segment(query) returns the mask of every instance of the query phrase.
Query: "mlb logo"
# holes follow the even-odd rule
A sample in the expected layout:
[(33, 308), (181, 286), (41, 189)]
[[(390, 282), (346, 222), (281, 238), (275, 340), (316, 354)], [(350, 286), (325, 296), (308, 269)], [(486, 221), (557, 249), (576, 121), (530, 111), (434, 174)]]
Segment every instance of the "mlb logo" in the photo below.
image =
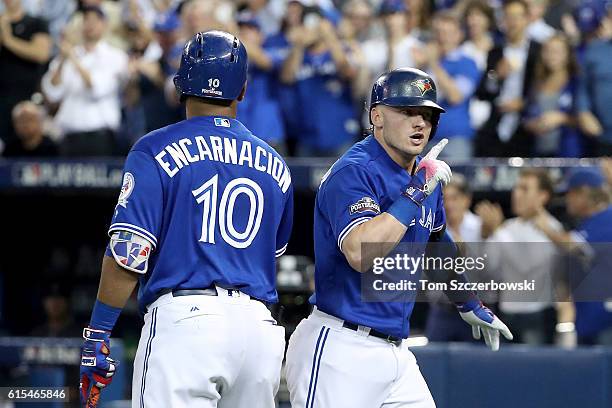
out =
[(230, 123), (229, 119), (223, 118), (214, 118), (214, 122), (215, 126), (221, 127), (225, 127), (229, 128), (230, 127)]

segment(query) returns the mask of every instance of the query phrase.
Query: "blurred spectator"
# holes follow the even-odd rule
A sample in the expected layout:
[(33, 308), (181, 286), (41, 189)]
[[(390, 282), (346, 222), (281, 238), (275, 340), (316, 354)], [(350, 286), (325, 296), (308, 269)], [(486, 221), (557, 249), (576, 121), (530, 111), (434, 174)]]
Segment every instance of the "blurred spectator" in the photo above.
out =
[(119, 2), (108, 0), (79, 0), (80, 4), (77, 12), (72, 17), (65, 28), (63, 35), (63, 39), (68, 41), (73, 44), (82, 45), (83, 41), (82, 35), (84, 28), (84, 11), (91, 8), (98, 8), (102, 10), (107, 21), (107, 28), (104, 34), (104, 39), (107, 43), (127, 51), (128, 44), (124, 37), (124, 24), (121, 13), (121, 6)]
[(373, 9), (371, 4), (365, 0), (350, 0), (344, 4), (343, 11), (344, 18), (346, 18), (350, 23), (354, 31), (355, 38), (361, 45), (372, 38), (372, 33)]
[[(372, 23), (373, 19), (372, 7), (366, 0), (352, 0), (344, 4), (343, 11), (344, 17), (340, 23), (338, 31), (341, 41), (349, 47), (359, 71), (357, 78), (353, 82), (353, 95), (357, 111), (363, 110), (371, 89), (372, 79), (370, 68), (371, 62), (374, 58), (369, 57), (374, 55), (378, 56), (380, 47), (385, 47), (384, 40), (380, 38), (373, 40), (376, 36)], [(380, 72), (384, 69), (385, 60), (375, 69)], [(368, 123), (365, 110), (363, 111), (364, 123)]]
[(21, 0), (26, 13), (34, 17), (40, 18), (48, 22), (49, 32), (53, 40), (54, 47), (53, 52), (54, 56), (58, 52), (57, 45), (60, 41), (63, 30), (77, 8), (77, 0), (50, 1), (32, 0)]
[[(444, 205), (446, 216), (447, 231), (456, 243), (467, 243), (461, 247), (481, 242), (481, 221), (479, 217), (470, 211), (472, 196), (465, 178), (460, 174), (454, 173), (451, 182), (444, 187)], [(443, 292), (430, 305), (425, 330), (425, 334), (429, 341), (436, 342), (458, 341), (469, 342), (473, 341), (471, 330), (459, 316), (454, 305), (450, 304), (444, 297)], [(478, 296), (490, 306), (490, 299), (483, 299), (481, 291)], [(470, 281), (479, 281), (474, 279), (470, 274)]]
[(544, 210), (553, 195), (553, 184), (545, 170), (539, 169), (524, 169), (513, 189), (511, 198), (512, 210), (516, 217), (504, 221), (504, 217), (500, 207), (487, 201), (479, 203), (476, 207), (476, 213), (482, 218), (482, 236), (487, 239), (486, 253), (487, 257), (487, 267), (503, 282), (535, 281), (535, 292), (523, 292), (501, 291), (499, 295), (499, 308), (515, 336), (515, 341), (530, 344), (553, 344), (556, 322), (555, 311), (553, 307), (553, 297), (556, 281), (555, 273), (558, 269), (559, 253), (553, 245), (546, 245), (551, 241), (534, 223), (534, 218), (540, 214), (545, 214), (552, 228), (558, 231), (562, 229), (561, 224)]
[(535, 88), (531, 91), (526, 112), (526, 128), (535, 135), (533, 155), (540, 156), (583, 157), (584, 149), (582, 138), (576, 128), (575, 105), (575, 98), (578, 66), (570, 44), (565, 36), (559, 34), (550, 38), (543, 46), (537, 64), (535, 74)]
[(428, 0), (404, 0), (407, 6), (408, 10), (407, 16), (409, 20), (408, 24), (411, 29), (413, 36), (421, 41), (428, 41), (430, 38), (430, 31), (431, 16), (432, 12), (431, 7), (432, 2)]
[(39, 337), (80, 337), (82, 333), (82, 329), (72, 320), (69, 302), (69, 291), (61, 287), (56, 282), (48, 286), (42, 299), (45, 316), (45, 322), (32, 330), (31, 335)]
[(248, 79), (248, 93), (244, 100), (238, 105), (237, 118), (258, 137), (265, 141), (280, 152), (285, 152), (284, 139), (285, 137), (280, 107), (277, 99), (273, 92), (273, 75), (278, 74), (286, 55), (272, 52), (268, 50), (258, 23), (253, 19), (247, 17), (238, 20), (239, 30), (239, 37), (246, 47), (249, 56)]
[[(559, 247), (576, 256), (590, 258), (589, 265), (584, 273), (592, 280), (581, 280), (579, 288), (572, 284), (573, 289), (588, 287), (594, 292), (602, 287), (609, 288), (610, 256), (609, 244), (612, 240), (612, 207), (610, 203), (609, 186), (599, 169), (585, 168), (577, 168), (570, 173), (564, 186), (567, 193), (565, 199), (568, 214), (580, 220), (580, 224), (576, 230), (569, 232), (553, 228), (545, 215), (536, 218), (536, 225)], [(588, 295), (593, 301), (578, 301), (575, 305), (575, 327), (579, 344), (595, 344), (612, 345), (612, 299), (603, 299), (595, 294), (582, 294), (582, 300)]]
[(465, 6), (463, 16), (463, 23), (466, 29), (466, 33), (467, 37), (461, 47), (464, 53), (471, 57), (477, 65), (480, 71), (484, 72), (487, 65), (487, 57), (494, 45), (494, 41), (492, 31), (495, 26), (495, 22), (493, 10), (487, 3), (481, 0), (471, 0)]
[(417, 38), (413, 32), (413, 28), (409, 13), (404, 1), (398, 0), (383, 0), (379, 12), (385, 28), (386, 36), (385, 42), (381, 44), (379, 39), (364, 45), (364, 51), (366, 52), (369, 68), (374, 78), (386, 71), (402, 67), (413, 67), (421, 64), (423, 60), (424, 56), (419, 54), (419, 49), (424, 45)]
[(472, 200), (472, 193), (469, 188), (467, 181), (463, 175), (458, 173), (453, 175), (451, 182), (444, 187), (444, 198), (447, 226), (447, 230), (455, 242), (479, 242), (481, 239), (481, 221), (480, 217), (470, 211)]
[(552, 37), (555, 33), (555, 29), (543, 20), (546, 13), (550, 2), (549, 0), (526, 0), (529, 8), (529, 25), (527, 28), (527, 35), (530, 39), (540, 43), (543, 43)]
[(535, 64), (540, 52), (540, 45), (528, 39), (526, 35), (526, 30), (528, 23), (528, 8), (524, 0), (510, 0), (504, 4), (503, 15), (505, 34), (505, 39), (502, 44), (494, 47), (488, 54), (486, 72), (481, 81), (476, 95), (479, 99), (491, 102), (492, 106), (491, 114), (486, 122), (478, 132), (476, 144), (478, 156), (506, 157), (511, 156), (527, 156), (531, 149), (531, 143), (529, 135), (520, 125), (521, 113), (525, 106), (525, 101), (529, 93), (533, 88)]
[(442, 11), (434, 16), (433, 27), (434, 41), (426, 46), (427, 60), (426, 70), (432, 74), (440, 93), (439, 102), (446, 112), (437, 130), (438, 135), (449, 139), (448, 144), (442, 152), (441, 157), (457, 159), (465, 159), (473, 157), (473, 138), (474, 132), (470, 124), (469, 107), (469, 102), (479, 82), (481, 75), (475, 62), (459, 48), (463, 38), (460, 18), (449, 11)]
[(278, 33), (285, 10), (284, 1), (280, 0), (241, 0), (244, 8), (240, 12), (251, 14), (260, 27), (264, 36), (269, 36)]
[(155, 47), (155, 44), (153, 40), (153, 32), (150, 26), (145, 22), (143, 18), (139, 16), (135, 16), (128, 22), (124, 25), (124, 38), (127, 44), (127, 51), (130, 56), (141, 57), (147, 52), (151, 53), (155, 52), (159, 52), (159, 48)]
[(170, 6), (177, 1), (163, 0), (121, 0), (122, 12), (122, 20), (127, 24), (133, 23), (135, 21), (141, 21), (148, 26), (151, 27), (154, 23), (158, 15), (164, 13), (169, 9), (174, 8)]
[(232, 32), (236, 31), (235, 26), (231, 20), (233, 11), (232, 3), (222, 0), (185, 0), (180, 6), (178, 11), (181, 18), (183, 30), (183, 40), (187, 41), (189, 39), (198, 32), (202, 32), (212, 30), (222, 30)]
[(0, 139), (7, 141), (15, 137), (11, 124), (12, 109), (18, 102), (29, 99), (38, 88), (45, 64), (49, 59), (52, 45), (46, 21), (26, 15), (21, 5), (21, 0), (3, 0), (5, 7), (5, 12), (0, 17)]
[(607, 181), (609, 189), (612, 189), (612, 157), (605, 157), (601, 159), (601, 165), (600, 163), (601, 170)]
[(47, 136), (44, 133), (43, 125), (45, 113), (41, 107), (29, 101), (24, 101), (19, 103), (14, 107), (12, 112), (13, 126), (18, 138), (8, 142), (3, 153), (3, 157), (50, 157), (58, 155), (58, 149), (56, 144)]
[(125, 53), (102, 40), (106, 27), (105, 13), (99, 8), (92, 7), (83, 10), (83, 45), (74, 46), (66, 40), (60, 45), (61, 55), (54, 59), (42, 82), (43, 90), (50, 102), (61, 104), (54, 120), (64, 136), (61, 153), (71, 156), (110, 155), (114, 153), (114, 132), (118, 129), (120, 122), (120, 105), (119, 94), (124, 78), (127, 73), (127, 57)]
[(567, 14), (563, 16), (562, 25), (563, 31), (570, 39), (573, 45), (578, 47), (577, 51), (580, 61), (582, 61), (583, 52), (587, 44), (598, 38), (600, 25), (606, 14), (605, 3), (601, 0), (582, 0), (574, 9), (572, 14)]
[(582, 63), (581, 77), (579, 83), (577, 98), (578, 117), (580, 129), (587, 135), (595, 139), (595, 148), (591, 155), (612, 155), (612, 112), (610, 108), (612, 104), (612, 65), (609, 60), (612, 53), (612, 6), (605, 12), (605, 5), (602, 0), (603, 11), (592, 10), (602, 17), (595, 32), (596, 38), (586, 46)]
[[(494, 45), (494, 41), (492, 31), (495, 26), (495, 20), (492, 8), (484, 0), (470, 0), (464, 5), (463, 19), (463, 23), (466, 28), (467, 38), (461, 46), (462, 51), (468, 56), (474, 60), (482, 76), (487, 66), (487, 57)], [(473, 97), (470, 102), (470, 123), (474, 129), (479, 129), (488, 118), (491, 112), (491, 102), (479, 100)]]
[(159, 15), (153, 26), (154, 41), (149, 41), (144, 51), (132, 50), (128, 67), (130, 78), (124, 92), (122, 123), (120, 131), (121, 135), (120, 140), (126, 140), (130, 145), (146, 133), (182, 119), (182, 109), (178, 106), (170, 104), (166, 99), (165, 90), (166, 82), (171, 79), (177, 71), (182, 45), (179, 41), (180, 31), (180, 19), (173, 9)]
[(304, 16), (304, 24), (293, 28), (289, 36), (292, 46), (281, 72), (281, 80), (286, 83), (295, 84), (300, 118), (299, 154), (305, 156), (338, 156), (355, 140), (359, 128), (352, 102), (351, 81), (355, 79), (357, 71), (351, 61), (352, 57), (338, 39), (333, 25), (319, 14), (313, 11)]
[[(282, 67), (281, 72), (271, 78), (273, 91), (279, 101), (285, 132), (288, 151), (291, 155), (295, 154), (297, 143), (300, 137), (301, 129), (301, 123), (300, 116), (295, 113), (300, 111), (297, 88), (295, 81), (285, 82), (281, 81)], [(285, 15), (281, 23), (280, 31), (276, 34), (267, 37), (265, 41), (268, 51), (278, 56), (278, 58), (286, 59), (292, 47), (290, 39), (295, 37), (302, 29), (303, 24), (305, 7), (299, 0), (290, 0), (287, 4)]]

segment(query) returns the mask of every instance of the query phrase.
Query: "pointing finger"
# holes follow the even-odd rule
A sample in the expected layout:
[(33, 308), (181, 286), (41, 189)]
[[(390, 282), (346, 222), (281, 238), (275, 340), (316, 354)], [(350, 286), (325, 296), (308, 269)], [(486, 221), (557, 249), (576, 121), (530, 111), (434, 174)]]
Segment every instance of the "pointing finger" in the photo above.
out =
[(513, 335), (507, 326), (502, 322), (498, 319), (495, 320), (498, 320), (500, 324), (497, 326), (499, 326), (499, 330), (502, 334), (507, 340), (513, 340)]
[(479, 326), (475, 325), (473, 326), (472, 327), (472, 332), (473, 338), (477, 340), (481, 338), (481, 331)]
[(425, 159), (437, 159), (438, 156), (443, 149), (447, 144), (448, 143), (448, 139), (444, 138), (433, 147), (431, 149), (424, 158)]

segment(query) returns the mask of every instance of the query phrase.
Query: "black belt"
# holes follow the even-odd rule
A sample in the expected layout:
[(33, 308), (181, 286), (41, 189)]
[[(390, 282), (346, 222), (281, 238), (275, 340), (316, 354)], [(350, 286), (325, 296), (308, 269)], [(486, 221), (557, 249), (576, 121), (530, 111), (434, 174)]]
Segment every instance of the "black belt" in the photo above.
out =
[(211, 288), (199, 289), (179, 289), (171, 290), (173, 297), (188, 296), (195, 295), (214, 296), (218, 296), (218, 293), (215, 287), (209, 287)]
[[(369, 334), (371, 336), (385, 340), (387, 342), (399, 347), (401, 344), (403, 339), (395, 336), (387, 335), (375, 329), (370, 329)], [(358, 325), (344, 320), (343, 327), (354, 331), (358, 331)]]
[[(162, 293), (163, 294), (168, 293), (172, 293), (172, 297), (189, 296), (195, 295), (214, 296), (218, 296), (218, 292), (215, 286), (210, 287), (202, 289), (179, 289), (169, 290)], [(226, 289), (230, 297), (235, 293), (239, 296), (240, 291), (237, 289)], [(254, 297), (250, 297), (250, 299), (266, 304), (265, 302)]]

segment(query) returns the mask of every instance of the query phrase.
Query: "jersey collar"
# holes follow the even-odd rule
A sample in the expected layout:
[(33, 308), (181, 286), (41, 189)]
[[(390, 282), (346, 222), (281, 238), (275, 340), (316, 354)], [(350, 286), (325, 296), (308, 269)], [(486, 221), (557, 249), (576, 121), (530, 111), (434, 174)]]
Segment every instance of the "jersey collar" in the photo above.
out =
[[(407, 173), (405, 169), (398, 164), (391, 158), (378, 141), (372, 134), (367, 137), (372, 140), (367, 144), (371, 147), (370, 152), (373, 158), (378, 162), (379, 162), (393, 172), (405, 172), (410, 176), (414, 175), (411, 173)], [(421, 156), (417, 156), (414, 166), (415, 169), (422, 158)]]

